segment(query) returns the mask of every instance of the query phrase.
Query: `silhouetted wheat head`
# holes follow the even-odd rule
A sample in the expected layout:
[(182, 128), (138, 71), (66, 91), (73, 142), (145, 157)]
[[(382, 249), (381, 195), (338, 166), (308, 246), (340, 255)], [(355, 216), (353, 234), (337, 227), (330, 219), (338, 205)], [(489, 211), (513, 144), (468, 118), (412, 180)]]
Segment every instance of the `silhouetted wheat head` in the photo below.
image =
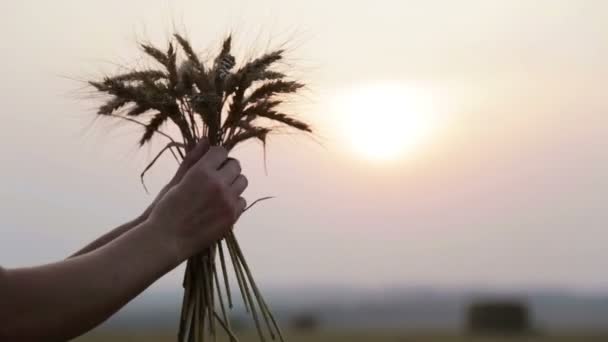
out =
[[(142, 179), (162, 154), (168, 151), (181, 158), (194, 147), (200, 138), (207, 137), (212, 145), (221, 145), (230, 150), (240, 143), (253, 139), (266, 143), (267, 136), (279, 128), (287, 127), (304, 132), (312, 132), (309, 125), (282, 111), (281, 106), (286, 97), (299, 91), (305, 85), (272, 68), (283, 59), (283, 49), (264, 54), (243, 64), (237, 68), (236, 59), (231, 53), (231, 36), (224, 40), (220, 51), (212, 61), (201, 60), (187, 39), (176, 33), (165, 51), (146, 43), (141, 45), (143, 52), (158, 64), (158, 69), (135, 70), (89, 82), (97, 91), (109, 95), (109, 100), (99, 107), (98, 115), (110, 116), (137, 124), (145, 129), (138, 143), (142, 146), (158, 135), (169, 141), (152, 160), (141, 174)], [(233, 232), (211, 249), (188, 260), (184, 280), (184, 297), (180, 322), (179, 342), (203, 341), (207, 336), (216, 339), (216, 322), (224, 329), (232, 341), (238, 340), (231, 329), (227, 307), (232, 308), (233, 304), (226, 264), (228, 257), (232, 263), (245, 308), (252, 316), (262, 342), (266, 337), (262, 324), (266, 326), (269, 336), (284, 341), (281, 332), (254, 280)], [(166, 125), (174, 125), (179, 129), (180, 137), (173, 137), (163, 131)], [(222, 295), (222, 286), (226, 292)]]

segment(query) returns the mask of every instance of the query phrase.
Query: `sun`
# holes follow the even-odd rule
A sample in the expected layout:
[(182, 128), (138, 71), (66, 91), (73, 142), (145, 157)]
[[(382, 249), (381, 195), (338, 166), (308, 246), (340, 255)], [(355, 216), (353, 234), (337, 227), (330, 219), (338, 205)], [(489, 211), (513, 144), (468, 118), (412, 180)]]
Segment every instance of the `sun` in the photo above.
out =
[(331, 107), (342, 139), (354, 152), (368, 159), (387, 161), (398, 159), (414, 152), (427, 140), (435, 127), (438, 113), (433, 107), (433, 102), (429, 92), (421, 88), (411, 87), (395, 82), (377, 82), (379, 83), (355, 86), (338, 92), (333, 98)]

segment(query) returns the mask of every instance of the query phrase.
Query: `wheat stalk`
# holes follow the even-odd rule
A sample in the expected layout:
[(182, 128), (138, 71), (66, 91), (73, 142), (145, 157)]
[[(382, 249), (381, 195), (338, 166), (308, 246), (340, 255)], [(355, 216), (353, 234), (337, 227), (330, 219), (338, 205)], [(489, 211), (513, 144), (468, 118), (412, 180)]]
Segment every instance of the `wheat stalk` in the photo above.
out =
[[(284, 50), (272, 51), (236, 67), (236, 59), (231, 53), (232, 37), (228, 37), (223, 41), (220, 51), (214, 59), (206, 62), (197, 55), (189, 41), (181, 35), (175, 33), (166, 50), (147, 44), (140, 45), (143, 52), (157, 63), (160, 69), (131, 70), (124, 73), (89, 82), (97, 91), (108, 95), (109, 99), (98, 108), (98, 115), (129, 121), (142, 126), (144, 130), (138, 143), (143, 146), (159, 134), (170, 141), (146, 167), (141, 174), (142, 182), (146, 173), (167, 150), (180, 160), (194, 147), (199, 139), (208, 138), (211, 144), (224, 146), (229, 150), (246, 141), (256, 139), (265, 144), (268, 136), (281, 126), (304, 132), (313, 132), (308, 124), (282, 112), (279, 108), (287, 96), (299, 92), (305, 85), (288, 78), (286, 74), (273, 69), (274, 65), (283, 58)], [(178, 337), (179, 342), (202, 342), (208, 337), (215, 341), (218, 326), (224, 330), (232, 342), (239, 341), (230, 325), (229, 312), (234, 306), (234, 298), (231, 292), (227, 267), (228, 261), (232, 264), (245, 309), (252, 316), (261, 341), (266, 341), (266, 336), (284, 341), (281, 331), (253, 277), (236, 237), (232, 232), (208, 250), (188, 259), (183, 283), (184, 291)], [(180, 138), (173, 137), (163, 132), (164, 126), (172, 124), (179, 128)], [(265, 126), (258, 123), (258, 117), (271, 122), (275, 126)], [(220, 315), (216, 310), (219, 305)]]

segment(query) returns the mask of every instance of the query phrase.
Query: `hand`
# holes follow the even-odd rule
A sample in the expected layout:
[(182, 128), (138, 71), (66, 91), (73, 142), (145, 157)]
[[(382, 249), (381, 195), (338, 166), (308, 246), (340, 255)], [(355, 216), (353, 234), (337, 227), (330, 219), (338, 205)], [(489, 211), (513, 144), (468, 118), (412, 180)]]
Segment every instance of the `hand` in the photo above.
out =
[(151, 211), (148, 219), (152, 227), (161, 231), (175, 249), (176, 256), (181, 261), (209, 247), (216, 241), (226, 235), (246, 207), (246, 202), (241, 196), (248, 184), (247, 179), (241, 173), (241, 167), (236, 160), (227, 158), (227, 151), (221, 147), (210, 147), (205, 143), (200, 143), (189, 155), (191, 167), (183, 166), (187, 171), (178, 178), (182, 180), (172, 187), (158, 201)]
[(180, 164), (174, 176), (159, 192), (152, 202), (138, 218), (135, 222), (142, 222), (147, 219), (155, 206), (164, 195), (174, 186), (178, 184), (187, 172), (202, 156), (206, 152), (207, 152), (210, 146), (208, 140), (205, 138), (201, 138), (198, 143), (196, 148), (186, 155), (185, 159)]

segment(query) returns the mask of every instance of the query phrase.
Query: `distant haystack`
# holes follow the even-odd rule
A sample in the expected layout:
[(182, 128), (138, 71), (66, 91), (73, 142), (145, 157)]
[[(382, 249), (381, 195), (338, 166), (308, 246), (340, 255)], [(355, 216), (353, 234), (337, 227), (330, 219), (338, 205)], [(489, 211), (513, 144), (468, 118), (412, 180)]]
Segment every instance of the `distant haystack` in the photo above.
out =
[(290, 323), (290, 328), (293, 330), (303, 332), (312, 332), (318, 330), (320, 325), (320, 321), (316, 315), (312, 313), (302, 313), (293, 317)]
[(527, 305), (519, 301), (483, 301), (474, 303), (469, 307), (468, 314), (468, 331), (473, 334), (502, 334), (506, 335), (519, 334), (526, 334), (532, 331), (531, 319)]

